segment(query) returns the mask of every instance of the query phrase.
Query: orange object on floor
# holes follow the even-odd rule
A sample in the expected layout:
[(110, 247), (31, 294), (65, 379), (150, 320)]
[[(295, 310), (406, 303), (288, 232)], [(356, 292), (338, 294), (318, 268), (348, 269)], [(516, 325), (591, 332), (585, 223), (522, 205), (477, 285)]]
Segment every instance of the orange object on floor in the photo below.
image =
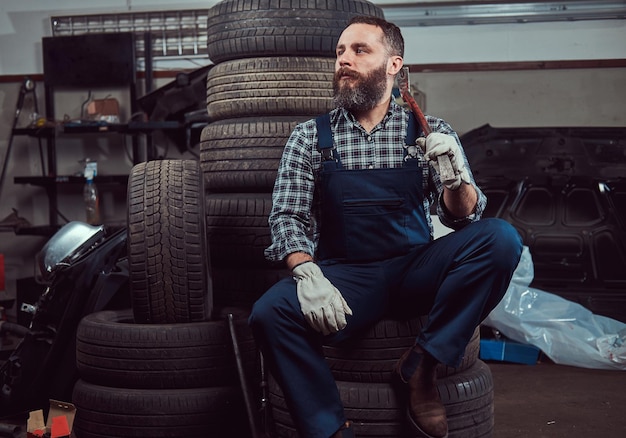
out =
[(66, 416), (57, 416), (52, 419), (51, 432), (51, 438), (61, 438), (70, 436), (70, 430), (68, 422)]

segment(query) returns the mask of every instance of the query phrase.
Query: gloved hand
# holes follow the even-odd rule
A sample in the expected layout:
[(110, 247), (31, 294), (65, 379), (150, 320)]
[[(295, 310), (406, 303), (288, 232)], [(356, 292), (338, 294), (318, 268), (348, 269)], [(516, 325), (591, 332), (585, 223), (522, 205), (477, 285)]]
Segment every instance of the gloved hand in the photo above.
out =
[(347, 325), (346, 315), (352, 315), (352, 311), (341, 294), (323, 274), (318, 265), (313, 262), (306, 262), (295, 267), (292, 272), (297, 283), (297, 295), (305, 318), (311, 327), (325, 335), (339, 331)]
[(444, 183), (445, 187), (451, 190), (457, 190), (460, 186), (462, 182), (469, 184), (470, 182), (469, 172), (465, 166), (465, 162), (459, 146), (454, 137), (446, 134), (433, 132), (425, 138), (421, 137), (416, 140), (417, 144), (425, 151), (424, 154), (425, 158), (431, 161), (436, 171), (439, 173), (439, 167), (437, 157), (443, 155), (447, 155), (450, 159), (452, 167), (457, 178), (450, 182)]

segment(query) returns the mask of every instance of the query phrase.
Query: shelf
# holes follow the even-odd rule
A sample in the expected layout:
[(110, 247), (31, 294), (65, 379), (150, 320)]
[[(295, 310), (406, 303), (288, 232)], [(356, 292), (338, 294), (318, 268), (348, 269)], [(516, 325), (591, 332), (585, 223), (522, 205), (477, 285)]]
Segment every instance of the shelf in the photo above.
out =
[(160, 130), (179, 130), (184, 128), (184, 124), (174, 121), (147, 122), (135, 121), (124, 124), (98, 123), (72, 124), (66, 124), (62, 126), (62, 132), (69, 134), (86, 133), (94, 133), (111, 132), (131, 134), (140, 133), (149, 133)]
[[(82, 176), (61, 176), (49, 177), (44, 176), (36, 177), (27, 176), (21, 177), (14, 177), (14, 183), (19, 184), (29, 184), (39, 186), (48, 186), (62, 184), (66, 184), (81, 185), (85, 183), (85, 178)], [(94, 183), (99, 185), (110, 184), (126, 185), (128, 181), (128, 175), (102, 175), (94, 177)]]
[(117, 124), (93, 121), (95, 122), (69, 122), (53, 127), (43, 127), (39, 128), (35, 127), (17, 128), (12, 131), (14, 135), (26, 135), (36, 137), (46, 137), (56, 135), (57, 133), (76, 134), (107, 133), (106, 132), (130, 134), (143, 133), (149, 133), (161, 130), (181, 130), (185, 128), (185, 124), (175, 121), (132, 121), (126, 124)]
[[(180, 123), (145, 122), (109, 123), (103, 120), (82, 119), (76, 120), (59, 119), (55, 114), (56, 107), (55, 102), (57, 92), (72, 90), (91, 90), (95, 88), (113, 88), (122, 93), (129, 104), (129, 114), (139, 114), (137, 103), (135, 46), (133, 33), (121, 33), (114, 35), (84, 35), (66, 38), (62, 42), (59, 38), (43, 37), (42, 42), (45, 100), (45, 108), (42, 112), (46, 118), (41, 127), (33, 125), (12, 130), (10, 135), (24, 135), (45, 140), (47, 157), (46, 167), (39, 176), (14, 177), (14, 182), (18, 184), (29, 184), (45, 188), (48, 201), (48, 225), (19, 230), (19, 234), (32, 234), (49, 235), (56, 231), (59, 225), (58, 188), (63, 187), (75, 192), (86, 183), (83, 176), (59, 175), (57, 163), (57, 143), (65, 142), (70, 134), (103, 135), (114, 133), (130, 136), (132, 141), (132, 165), (144, 160), (140, 150), (140, 134), (145, 133), (148, 146), (152, 131), (175, 129), (185, 131)], [(93, 179), (99, 185), (115, 190), (119, 187), (127, 188), (128, 175), (100, 175)], [(40, 141), (40, 153), (43, 166), (43, 146)], [(150, 160), (149, 148), (144, 155)], [(123, 138), (124, 147), (128, 142)]]
[(53, 136), (56, 134), (57, 127), (48, 127), (32, 128), (17, 128), (12, 130), (12, 135), (25, 135), (42, 138)]

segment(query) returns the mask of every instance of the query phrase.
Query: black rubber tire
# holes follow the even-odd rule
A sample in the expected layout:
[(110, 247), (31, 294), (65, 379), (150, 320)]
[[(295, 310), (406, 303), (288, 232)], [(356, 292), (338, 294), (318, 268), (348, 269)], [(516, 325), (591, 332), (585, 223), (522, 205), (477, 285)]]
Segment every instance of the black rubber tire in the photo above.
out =
[(330, 111), (333, 107), (333, 99), (332, 80), (334, 72), (334, 59), (324, 58), (288, 57), (284, 58), (254, 58), (228, 61), (215, 66), (207, 73), (207, 112), (211, 120), (217, 120), (240, 117), (297, 116), (314, 116)]
[(284, 146), (296, 125), (311, 117), (305, 116), (300, 118), (288, 116), (289, 117), (265, 117), (228, 119), (211, 123), (202, 130), (200, 146), (200, 162), (206, 186), (213, 193), (238, 192), (271, 192), (273, 187)]
[(184, 389), (132, 389), (101, 386), (79, 380), (74, 387), (72, 402), (77, 409), (73, 425), (73, 433), (79, 438), (197, 438), (232, 436), (241, 437), (250, 436), (241, 390), (236, 386)]
[(264, 249), (272, 243), (267, 219), (272, 206), (271, 193), (207, 193), (205, 202), (207, 214), (207, 234), (211, 252), (214, 293), (214, 304), (222, 306), (250, 306), (278, 280), (291, 274), (282, 263), (271, 263), (264, 258)]
[(132, 306), (136, 322), (157, 324), (201, 321), (210, 319), (213, 306), (209, 256), (206, 237), (206, 217), (204, 209), (204, 185), (199, 163), (192, 160), (162, 160), (136, 164), (131, 171), (128, 187), (128, 252)]
[(257, 0), (223, 0), (208, 10), (207, 33), (207, 42), (209, 58), (216, 64), (229, 60), (259, 56), (313, 56), (334, 57), (337, 40), (350, 18), (356, 15), (367, 15), (384, 16), (382, 9), (369, 2), (362, 0), (333, 0), (329, 1), (311, 0), (287, 0), (276, 2)]
[[(407, 349), (413, 346), (427, 320), (427, 315), (413, 319), (400, 321), (389, 319), (383, 319), (362, 335), (355, 339), (338, 346), (324, 346), (323, 350), (333, 374), (337, 380), (359, 382), (370, 382), (383, 383), (392, 381), (394, 368), (398, 360)], [(455, 368), (439, 364), (437, 368), (437, 374), (439, 378), (456, 374), (474, 365), (478, 358), (480, 347), (480, 331), (477, 326), (465, 350), (464, 356), (459, 366)]]
[[(470, 368), (457, 374), (440, 379), (437, 384), (439, 392), (447, 412), (449, 431), (449, 438), (486, 438), (492, 436), (494, 424), (493, 381), (490, 369), (484, 362), (479, 360)], [(408, 430), (406, 415), (406, 403), (404, 394), (398, 394), (391, 383), (364, 383), (336, 381), (347, 418), (352, 421), (356, 437), (413, 437)], [(273, 425), (277, 437), (297, 438), (282, 392), (274, 380), (269, 378), (269, 400), (272, 411)]]
[(83, 317), (78, 327), (76, 337), (76, 362), (79, 375), (83, 380), (99, 385), (123, 388), (152, 389), (196, 388), (240, 384), (228, 322), (226, 318), (230, 312), (233, 316), (235, 331), (246, 375), (253, 379), (258, 363), (258, 353), (247, 322), (249, 311), (238, 308), (225, 308), (220, 310), (218, 319), (212, 321), (170, 324), (134, 324), (131, 310), (97, 312)]
[(272, 286), (281, 279), (292, 276), (291, 272), (287, 269), (283, 267), (265, 268), (253, 268), (242, 265), (239, 267), (214, 267), (215, 301), (216, 305), (225, 306), (241, 306), (250, 307)]
[(230, 193), (226, 194), (216, 193), (208, 193), (205, 199), (207, 218), (207, 233), (213, 266), (244, 268), (270, 267), (271, 265), (264, 257), (264, 249), (270, 245), (271, 241), (270, 231), (267, 219), (272, 207), (271, 193)]

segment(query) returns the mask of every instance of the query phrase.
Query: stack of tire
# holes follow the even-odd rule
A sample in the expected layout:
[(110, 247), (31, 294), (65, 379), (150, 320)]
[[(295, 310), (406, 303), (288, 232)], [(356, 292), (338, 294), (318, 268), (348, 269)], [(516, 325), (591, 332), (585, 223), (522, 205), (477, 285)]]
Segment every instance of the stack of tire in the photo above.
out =
[[(405, 320), (384, 319), (359, 338), (338, 347), (324, 346), (324, 352), (337, 384), (347, 418), (352, 421), (356, 437), (413, 437), (406, 420), (407, 402), (407, 393), (395, 382), (393, 370), (398, 359), (415, 341), (426, 321), (426, 317)], [(477, 328), (466, 348), (464, 356), (458, 367), (454, 368), (437, 365), (438, 390), (447, 411), (450, 438), (466, 438), (491, 437), (493, 429), (493, 379), (488, 366), (478, 359), (480, 340), (479, 329)], [(271, 379), (269, 385), (276, 436), (294, 438), (298, 436), (288, 412), (281, 388)]]
[(77, 438), (129, 438), (250, 436), (250, 431), (234, 353), (233, 337), (238, 340), (238, 349), (247, 373), (253, 375), (258, 353), (247, 324), (248, 311), (240, 308), (214, 308), (207, 247), (203, 181), (198, 161), (188, 160), (164, 160), (138, 164), (132, 169), (128, 186), (128, 258), (132, 309), (102, 311), (85, 316), (79, 324), (76, 336), (76, 363), (80, 378), (74, 387), (72, 401), (77, 408), (73, 431)]
[(347, 21), (354, 15), (382, 15), (381, 9), (364, 0), (319, 1), (311, 0), (289, 0), (278, 2), (258, 0), (225, 0), (210, 8), (208, 16), (208, 53), (215, 66), (207, 73), (207, 111), (211, 122), (201, 133), (200, 159), (207, 189), (206, 205), (209, 246), (211, 253), (216, 302), (249, 306), (277, 280), (288, 273), (265, 260), (262, 251), (271, 243), (267, 220), (271, 207), (271, 194), (282, 151), (291, 132), (297, 124), (332, 109), (332, 83), (336, 42)]

